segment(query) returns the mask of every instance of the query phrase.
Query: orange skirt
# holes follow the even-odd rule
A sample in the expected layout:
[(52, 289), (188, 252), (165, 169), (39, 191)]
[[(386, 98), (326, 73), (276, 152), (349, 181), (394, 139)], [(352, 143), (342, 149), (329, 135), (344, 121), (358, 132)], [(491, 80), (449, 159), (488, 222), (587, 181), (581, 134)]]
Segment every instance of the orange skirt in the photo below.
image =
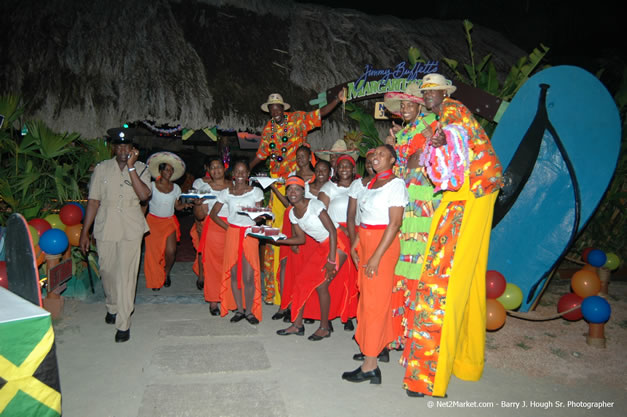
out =
[[(211, 302), (219, 302), (222, 279), (225, 241), (226, 237), (226, 231), (211, 219), (207, 218), (204, 223), (198, 251), (201, 255), (203, 268), (204, 284), (204, 296), (206, 301)], [(226, 217), (221, 219), (226, 222)]]
[[(295, 320), (300, 310), (303, 309), (303, 317), (320, 321), (321, 315), (318, 295), (315, 289), (325, 282), (324, 266), (328, 258), (329, 250), (329, 239), (319, 243), (314, 240), (314, 246), (305, 250), (302, 249), (304, 262), (297, 266), (298, 270), (295, 276), (291, 308), (292, 321)], [(347, 306), (347, 289), (344, 275), (339, 274), (346, 265), (346, 261), (329, 286), (329, 291), (331, 299), (329, 313), (329, 320), (339, 317)], [(349, 254), (349, 247), (348, 239), (343, 232), (338, 231), (337, 235), (338, 241), (337, 249)], [(336, 252), (336, 263), (339, 257)]]
[(317, 247), (318, 243), (314, 239), (307, 235), (305, 235), (306, 240), (305, 244), (298, 246), (299, 253), (293, 252), (290, 246), (281, 246), (281, 251), (286, 248), (285, 256), (286, 256), (284, 281), (281, 290), (281, 304), (280, 308), (284, 310), (290, 307), (295, 283), (298, 278), (297, 278), (302, 271), (302, 267), (307, 259), (307, 254), (312, 253)]
[[(231, 270), (234, 266), (239, 265), (240, 257), (244, 257), (252, 267), (254, 272), (254, 281), (255, 289), (252, 310), (253, 315), (260, 321), (262, 320), (261, 289), (259, 258), (259, 243), (257, 239), (249, 236), (243, 237), (243, 231), (247, 228), (240, 228), (231, 224), (226, 232), (224, 244), (224, 257), (222, 269), (222, 279), (220, 293), (220, 305), (221, 316), (227, 315), (229, 311), (237, 309), (237, 305), (234, 298), (231, 287)], [(243, 287), (242, 294), (243, 305), (246, 305)], [(238, 267), (238, 274), (241, 272)]]
[(175, 232), (177, 241), (180, 241), (180, 226), (176, 216), (164, 218), (149, 214), (145, 217), (151, 231), (145, 236), (144, 272), (146, 280), (146, 288), (161, 288), (166, 280), (165, 265), (165, 259), (166, 239)]
[(395, 282), (395, 268), (400, 252), (400, 243), (398, 238), (394, 239), (392, 243), (383, 256), (378, 267), (378, 273), (370, 279), (366, 276), (364, 267), (378, 246), (384, 233), (385, 229), (381, 228), (366, 228), (360, 227), (358, 232), (360, 244), (358, 251), (360, 262), (358, 269), (358, 283), (360, 292), (357, 313), (357, 327), (355, 335), (355, 339), (359, 345), (362, 353), (366, 356), (376, 357), (394, 338), (392, 310), (392, 293)]

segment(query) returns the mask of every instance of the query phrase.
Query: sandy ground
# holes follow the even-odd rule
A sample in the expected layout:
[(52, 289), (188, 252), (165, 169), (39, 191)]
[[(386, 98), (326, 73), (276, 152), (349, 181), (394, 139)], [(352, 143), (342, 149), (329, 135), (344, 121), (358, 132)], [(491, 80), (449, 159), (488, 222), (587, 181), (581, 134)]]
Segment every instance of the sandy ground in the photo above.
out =
[[(320, 342), (310, 342), (304, 337), (280, 337), (275, 334), (285, 323), (269, 320), (277, 306), (264, 306), (264, 319), (260, 325), (252, 326), (244, 321), (233, 325), (225, 318), (211, 317), (195, 285), (190, 263), (177, 263), (173, 272), (173, 286), (156, 293), (145, 289), (140, 278), (130, 342), (114, 344), (114, 328), (104, 322), (105, 309), (102, 300), (67, 299), (63, 318), (54, 321), (65, 417), (136, 416), (395, 416), (567, 416), (624, 416), (627, 408), (624, 356), (620, 348), (625, 345), (625, 283), (612, 284), (614, 314), (607, 327), (608, 349), (590, 348), (585, 342), (586, 323), (560, 320), (538, 323), (509, 318), (502, 329), (488, 335), (486, 365), (482, 380), (468, 383), (452, 377), (447, 399), (409, 399), (402, 388), (403, 369), (397, 362), (401, 353), (392, 351), (390, 363), (380, 364), (384, 380), (380, 386), (348, 383), (340, 379), (341, 372), (355, 369), (359, 364), (351, 359), (358, 350), (351, 333), (344, 331), (337, 319), (333, 336)], [(557, 297), (568, 290), (567, 283), (559, 282), (549, 287), (541, 307), (554, 314)], [(317, 325), (306, 325), (306, 336), (314, 331)]]

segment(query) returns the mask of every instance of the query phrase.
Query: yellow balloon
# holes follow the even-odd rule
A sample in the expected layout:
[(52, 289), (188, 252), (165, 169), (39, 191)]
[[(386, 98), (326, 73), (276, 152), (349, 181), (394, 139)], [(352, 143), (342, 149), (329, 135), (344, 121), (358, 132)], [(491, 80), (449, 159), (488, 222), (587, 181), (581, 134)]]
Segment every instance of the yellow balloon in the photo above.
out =
[(46, 220), (50, 224), (52, 228), (60, 229), (61, 230), (65, 230), (65, 225), (61, 220), (58, 214), (49, 214), (43, 219)]
[(523, 296), (522, 292), (518, 286), (511, 283), (507, 283), (506, 288), (503, 294), (499, 297), (497, 299), (503, 306), (506, 310), (514, 310), (518, 308), (522, 304)]

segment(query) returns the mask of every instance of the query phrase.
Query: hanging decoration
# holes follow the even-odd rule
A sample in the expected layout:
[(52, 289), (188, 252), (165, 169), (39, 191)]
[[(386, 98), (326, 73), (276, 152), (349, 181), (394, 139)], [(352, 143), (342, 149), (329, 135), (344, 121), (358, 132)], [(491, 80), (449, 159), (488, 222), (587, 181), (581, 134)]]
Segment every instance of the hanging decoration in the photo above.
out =
[(175, 126), (177, 127), (166, 129), (158, 128), (153, 124), (147, 121), (142, 121), (142, 122), (146, 127), (152, 131), (161, 135), (174, 135), (182, 131), (183, 129), (184, 128), (180, 125)]
[[(204, 128), (200, 130), (207, 135), (212, 141), (216, 142), (218, 138), (217, 131), (217, 127), (215, 126), (211, 128)], [(190, 129), (183, 129), (182, 132), (182, 140), (187, 140), (198, 130)]]

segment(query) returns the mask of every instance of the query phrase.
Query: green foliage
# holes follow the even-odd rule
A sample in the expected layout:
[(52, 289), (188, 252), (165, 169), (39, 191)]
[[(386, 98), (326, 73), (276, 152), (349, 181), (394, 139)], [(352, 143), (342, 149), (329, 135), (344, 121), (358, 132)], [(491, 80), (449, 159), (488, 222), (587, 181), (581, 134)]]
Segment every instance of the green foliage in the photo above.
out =
[[(96, 163), (111, 156), (110, 150), (103, 140), (83, 140), (78, 133), (56, 133), (40, 121), (28, 121), (20, 123), (23, 110), (18, 97), (11, 95), (0, 96), (0, 111), (4, 111), (8, 121), (0, 131), (0, 223), (4, 223), (9, 215), (14, 212), (19, 212), (29, 219), (46, 215), (49, 211), (60, 207), (65, 201), (84, 199), (85, 189), (91, 175), (90, 168)], [(23, 126), (27, 127), (27, 132), (23, 137), (18, 130)]]
[(349, 113), (349, 117), (358, 122), (360, 131), (362, 135), (361, 141), (359, 142), (358, 147), (361, 155), (363, 158), (369, 149), (374, 148), (383, 144), (376, 129), (374, 117), (370, 114), (366, 113), (362, 108), (353, 103), (346, 103), (346, 109)]

